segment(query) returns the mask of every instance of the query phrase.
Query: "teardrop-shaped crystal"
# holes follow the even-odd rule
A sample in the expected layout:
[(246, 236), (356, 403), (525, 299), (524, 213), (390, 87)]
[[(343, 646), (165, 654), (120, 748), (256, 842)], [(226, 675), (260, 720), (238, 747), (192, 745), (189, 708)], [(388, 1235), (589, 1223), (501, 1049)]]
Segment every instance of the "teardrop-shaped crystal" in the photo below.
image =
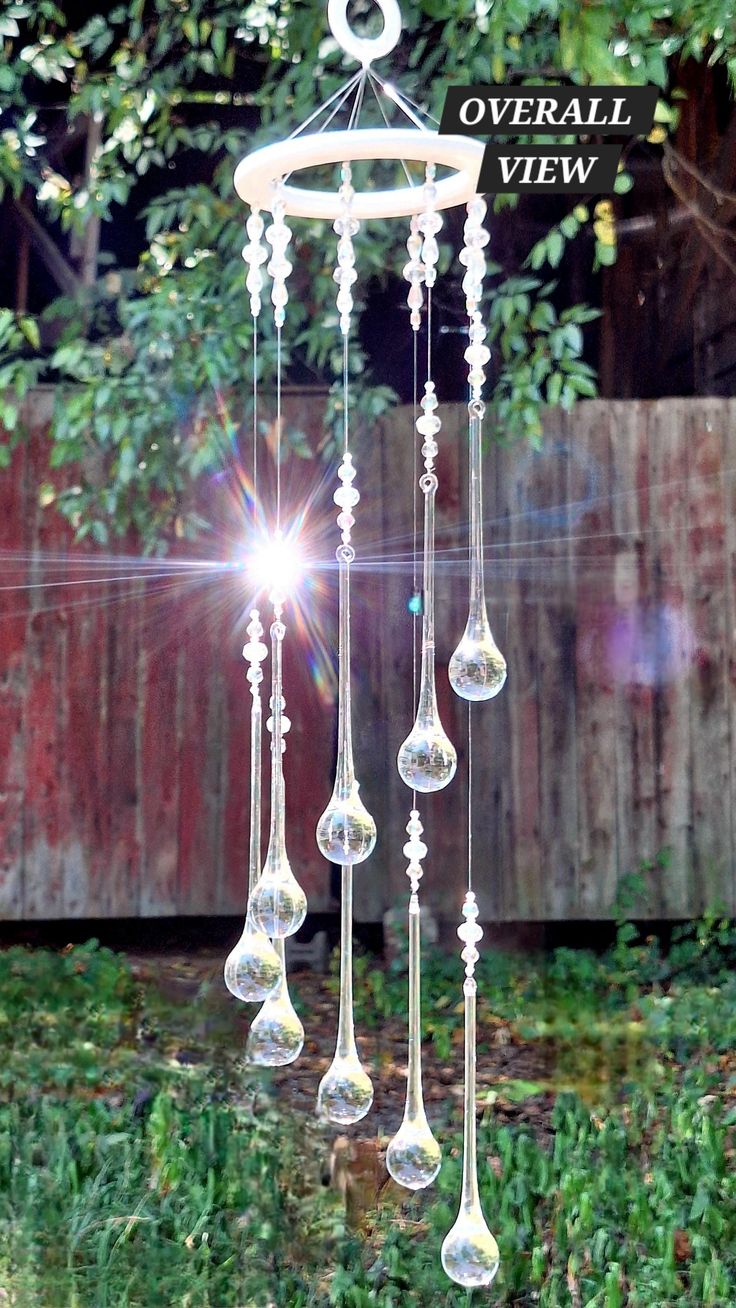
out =
[(307, 912), (306, 895), (294, 877), (287, 855), (285, 839), (285, 788), (283, 766), (284, 699), (282, 693), (282, 645), (285, 628), (279, 620), (271, 625), (272, 648), (271, 743), (271, 805), (269, 839), (266, 857), (261, 875), (253, 889), (250, 900), (250, 910), (255, 926), (271, 939), (279, 939), (293, 935), (301, 927)]
[(442, 1266), (448, 1277), (458, 1284), (467, 1288), (485, 1286), (492, 1283), (498, 1270), (500, 1258), (497, 1242), (486, 1225), (478, 1208), (469, 1212), (461, 1210), (455, 1223), (443, 1241), (441, 1252)]
[(254, 922), (261, 932), (271, 938), (285, 938), (297, 932), (303, 923), (307, 912), (307, 902), (305, 894), (294, 877), (284, 849), (280, 856), (270, 861), (268, 857), (262, 874), (254, 889), (251, 899), (251, 910)]
[(249, 911), (242, 935), (227, 957), (224, 967), (224, 978), (227, 988), (234, 997), (245, 1002), (259, 1002), (265, 1000), (278, 983), (281, 973), (279, 958), (269, 938), (255, 927)]
[[(413, 888), (409, 903), (409, 942), (408, 1049), (407, 1090), (403, 1120), (398, 1131), (389, 1144), (386, 1157), (387, 1170), (397, 1183), (413, 1191), (424, 1188), (433, 1183), (441, 1164), (441, 1150), (428, 1124), (423, 1102), (421, 1060), (421, 919), (417, 889)], [(407, 830), (412, 838), (407, 848), (412, 856), (422, 830), (417, 811), (413, 811)], [(411, 862), (408, 874), (416, 879), (417, 870), (421, 876), (421, 867)]]
[(289, 1064), (299, 1056), (304, 1042), (304, 1029), (290, 999), (285, 969), (284, 942), (278, 939), (274, 944), (280, 968), (280, 979), (270, 996), (266, 999), (251, 1025), (246, 1044), (246, 1061), (259, 1066), (277, 1067)]
[(372, 1082), (356, 1056), (341, 1057), (337, 1052), (330, 1066), (322, 1078), (318, 1089), (317, 1112), (320, 1117), (335, 1124), (350, 1125), (359, 1121), (370, 1111), (374, 1094)]
[(470, 475), (469, 493), (470, 503), (470, 589), (468, 617), (463, 635), (451, 658), (448, 671), (451, 686), (457, 695), (468, 701), (479, 701), (493, 699), (505, 685), (507, 671), (505, 659), (496, 645), (487, 616), (484, 575), (481, 425), (485, 410), (481, 401), (473, 399), (469, 405)]
[(411, 732), (401, 746), (397, 758), (398, 771), (405, 784), (415, 790), (426, 793), (442, 789), (451, 781), (455, 773), (457, 762), (456, 751), (446, 734), (436, 713), (423, 716), (419, 713)]
[(443, 1242), (441, 1253), (442, 1265), (447, 1275), (458, 1284), (469, 1288), (489, 1285), (496, 1275), (500, 1261), (498, 1246), (485, 1221), (480, 1200), (477, 1164), (476, 1089), (476, 1014), (477, 984), (473, 972), (479, 955), (476, 947), (484, 932), (477, 922), (478, 910), (473, 891), (467, 890), (463, 907), (463, 923), (457, 931), (463, 943), (462, 958), (466, 966), (466, 974), (463, 986), (465, 1027), (464, 1042), (463, 1175), (458, 1217)]
[[(424, 603), (419, 697), (414, 725), (398, 751), (397, 765), (400, 776), (410, 789), (426, 793), (442, 789), (451, 781), (456, 769), (457, 758), (455, 749), (444, 730), (439, 715), (436, 692), (435, 663), (434, 593), (435, 581), (435, 501), (438, 482), (434, 472), (430, 470), (436, 449), (436, 443), (429, 449), (430, 435), (424, 445), (426, 471), (419, 482), (424, 498), (424, 552), (423, 569)], [(436, 401), (432, 384), (428, 381), (422, 403), (423, 415), (416, 423), (420, 433), (432, 426)]]
[(341, 873), (340, 994), (336, 1048), (332, 1063), (322, 1078), (318, 1089), (317, 1106), (318, 1115), (325, 1120), (341, 1125), (350, 1125), (362, 1119), (370, 1109), (373, 1099), (373, 1086), (359, 1059), (354, 1032), (352, 958), (353, 904), (353, 870), (351, 864), (343, 864)]
[(441, 1151), (425, 1117), (421, 1116), (411, 1120), (404, 1119), (399, 1130), (390, 1142), (386, 1156), (387, 1169), (394, 1180), (406, 1189), (417, 1190), (429, 1186), (437, 1176), (441, 1165)]
[(354, 781), (348, 795), (341, 797), (338, 778), (331, 800), (320, 819), (317, 828), (316, 836), (319, 849), (325, 858), (338, 865), (361, 863), (370, 856), (376, 842), (376, 825), (359, 796), (359, 784)]
[(496, 645), (487, 616), (485, 603), (481, 603), (480, 613), (471, 609), (463, 636), (452, 656), (449, 665), (449, 681), (455, 693), (462, 698), (472, 701), (487, 700), (497, 696), (506, 681), (507, 670), (506, 661)]

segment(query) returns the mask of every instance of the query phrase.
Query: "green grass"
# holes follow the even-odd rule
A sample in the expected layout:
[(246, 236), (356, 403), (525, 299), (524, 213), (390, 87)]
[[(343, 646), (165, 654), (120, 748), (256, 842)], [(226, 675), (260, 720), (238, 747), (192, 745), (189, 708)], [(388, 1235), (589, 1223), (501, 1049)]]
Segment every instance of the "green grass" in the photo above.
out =
[[(136, 985), (124, 959), (92, 944), (62, 953), (13, 949), (0, 955), (0, 1304), (21, 1308), (307, 1308), (430, 1305), (465, 1308), (469, 1298), (452, 1287), (439, 1268), (439, 1244), (454, 1219), (460, 1180), (459, 1136), (445, 1137), (443, 1169), (432, 1192), (372, 1212), (360, 1236), (347, 1230), (340, 1195), (321, 1183), (329, 1144), (320, 1128), (273, 1095), (267, 1077), (254, 1082), (243, 1071), (232, 1025), (220, 1023), (209, 993), (176, 1005), (153, 985)], [(624, 928), (614, 949), (600, 959), (586, 952), (558, 951), (549, 959), (521, 960), (486, 954), (480, 967), (481, 1025), (492, 1015), (511, 1024), (513, 1035), (547, 1051), (545, 1083), (557, 1100), (539, 1129), (501, 1125), (490, 1104), (480, 1124), (481, 1185), (485, 1212), (501, 1247), (502, 1268), (492, 1293), (474, 1302), (566, 1308), (621, 1308), (711, 1305), (727, 1308), (736, 1302), (736, 998), (732, 934), (725, 923), (707, 921), (682, 932), (668, 955)], [(429, 1038), (444, 1058), (460, 1021), (458, 960), (438, 958), (428, 969), (424, 991)], [(356, 997), (359, 1020), (379, 1022), (404, 1010), (406, 982), (401, 963), (385, 972), (364, 958), (357, 965)], [(518, 1103), (539, 1090), (539, 1083), (517, 1082), (498, 1091)], [(178, 1058), (182, 1043), (198, 1058)]]

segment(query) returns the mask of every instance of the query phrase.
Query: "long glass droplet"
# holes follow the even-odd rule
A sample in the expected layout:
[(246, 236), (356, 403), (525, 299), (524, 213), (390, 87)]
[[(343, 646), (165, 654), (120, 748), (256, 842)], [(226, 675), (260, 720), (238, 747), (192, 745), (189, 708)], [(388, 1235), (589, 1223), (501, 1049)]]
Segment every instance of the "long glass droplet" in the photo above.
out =
[(341, 936), (339, 1017), (336, 1049), (333, 1061), (321, 1080), (318, 1090), (317, 1112), (320, 1117), (335, 1124), (348, 1125), (356, 1123), (368, 1113), (373, 1101), (373, 1084), (360, 1062), (354, 1036), (352, 954), (353, 912), (353, 865), (345, 864), (342, 869)]
[(489, 1285), (497, 1273), (500, 1259), (498, 1246), (485, 1221), (480, 1202), (477, 1171), (476, 1102), (476, 1003), (477, 985), (472, 972), (478, 955), (475, 946), (483, 931), (476, 923), (477, 909), (473, 892), (468, 892), (463, 910), (466, 921), (458, 933), (466, 944), (462, 956), (467, 962), (464, 992), (465, 1043), (464, 1048), (464, 1133), (461, 1201), (456, 1221), (443, 1242), (441, 1253), (442, 1265), (448, 1277), (458, 1284), (469, 1288)]
[[(422, 476), (419, 483), (424, 496), (424, 560), (423, 569), (424, 603), (420, 687), (416, 718), (411, 732), (399, 749), (397, 763), (400, 776), (411, 789), (425, 793), (441, 790), (451, 781), (456, 769), (457, 759), (456, 752), (441, 723), (437, 702), (435, 676), (434, 588), (435, 584), (435, 500), (438, 482), (435, 472), (428, 470)], [(431, 452), (424, 460), (429, 470), (437, 449), (433, 434), (439, 429), (439, 421), (434, 414), (436, 403), (433, 384), (427, 383), (422, 404), (424, 412), (417, 424), (418, 430), (426, 435), (425, 450), (429, 447)]]
[[(372, 853), (376, 840), (376, 824), (361, 800), (354, 768), (352, 740), (350, 645), (350, 563), (354, 553), (352, 545), (344, 544), (337, 549), (339, 569), (338, 748), (335, 781), (330, 802), (319, 820), (316, 834), (318, 847), (325, 858), (338, 865), (361, 864)], [(352, 472), (352, 461), (343, 460), (343, 472), (347, 462)]]
[(472, 400), (469, 405), (469, 452), (470, 542), (470, 594), (468, 618), (463, 635), (451, 658), (449, 666), (449, 680), (454, 691), (462, 698), (472, 701), (491, 699), (499, 693), (505, 683), (507, 672), (506, 663), (495, 642), (488, 619), (485, 593), (483, 547), (482, 444), (482, 423), (485, 407), (479, 400)]
[(428, 1187), (437, 1176), (441, 1163), (441, 1150), (429, 1126), (423, 1102), (421, 1060), (421, 987), (420, 977), (421, 955), (420, 908), (417, 892), (412, 892), (409, 905), (409, 1028), (407, 1093), (402, 1124), (388, 1146), (386, 1163), (389, 1173), (398, 1184), (412, 1191)]
[(285, 629), (278, 616), (271, 626), (272, 653), (271, 742), (271, 807), (269, 841), (263, 870), (251, 897), (251, 905), (254, 922), (265, 935), (273, 939), (287, 937), (299, 930), (306, 916), (307, 906), (306, 895), (294, 877), (287, 855), (285, 837), (285, 791), (283, 767), (283, 729), (286, 724), (283, 715), (284, 702), (282, 692), (282, 647)]
[(260, 639), (263, 633), (257, 610), (252, 610), (248, 632), (250, 639), (243, 652), (250, 665), (248, 673), (252, 693), (250, 749), (250, 774), (251, 778), (248, 901), (246, 917), (242, 935), (227, 957), (224, 967), (224, 980), (229, 991), (237, 999), (248, 1002), (262, 1002), (278, 983), (281, 973), (279, 957), (267, 936), (257, 927), (253, 918), (251, 901), (261, 864), (262, 739), (262, 713), (260, 685), (263, 675), (260, 664), (267, 655), (267, 649)]
[(274, 948), (279, 960), (280, 979), (275, 988), (265, 1001), (251, 1025), (246, 1044), (246, 1061), (259, 1066), (278, 1067), (290, 1064), (299, 1056), (304, 1042), (304, 1029), (290, 999), (285, 964), (285, 947), (283, 939), (275, 939)]

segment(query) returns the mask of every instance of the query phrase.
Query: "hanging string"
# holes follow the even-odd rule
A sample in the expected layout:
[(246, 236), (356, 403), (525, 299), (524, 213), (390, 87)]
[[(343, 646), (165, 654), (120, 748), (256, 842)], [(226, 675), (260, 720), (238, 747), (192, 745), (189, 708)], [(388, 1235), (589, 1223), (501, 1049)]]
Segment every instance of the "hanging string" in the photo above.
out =
[(472, 868), (473, 860), (473, 849), (472, 845), (473, 833), (473, 768), (472, 745), (472, 705), (468, 701), (468, 725), (467, 729), (468, 751), (468, 792), (467, 815), (468, 832), (467, 847), (468, 858), (467, 885), (468, 892), (472, 892), (473, 882)]
[(258, 333), (257, 318), (253, 318), (253, 438), (252, 458), (253, 462), (252, 489), (253, 526), (256, 531), (258, 524), (258, 388), (257, 384), (258, 378)]
[(276, 534), (280, 534), (281, 518), (281, 460), (282, 438), (282, 354), (281, 327), (277, 326), (276, 411)]
[[(415, 603), (412, 613), (412, 713), (416, 712), (418, 675), (417, 657), (418, 649), (418, 613), (416, 607), (416, 597), (418, 593), (418, 456), (419, 442), (416, 426), (418, 415), (418, 332), (412, 332), (413, 344), (413, 422), (414, 430), (413, 453), (413, 503), (412, 536), (413, 568), (412, 587)], [(412, 808), (416, 808), (416, 790), (412, 789)]]

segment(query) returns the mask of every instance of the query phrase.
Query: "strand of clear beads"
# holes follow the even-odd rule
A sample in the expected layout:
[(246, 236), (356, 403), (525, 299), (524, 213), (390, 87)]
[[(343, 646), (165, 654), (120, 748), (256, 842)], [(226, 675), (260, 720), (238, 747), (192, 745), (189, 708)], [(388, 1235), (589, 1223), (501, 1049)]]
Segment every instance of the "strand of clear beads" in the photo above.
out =
[(397, 764), (401, 779), (413, 790), (425, 793), (443, 789), (452, 779), (456, 769), (457, 758), (455, 749), (445, 732), (440, 718), (436, 694), (434, 604), (435, 502), (438, 480), (433, 466), (438, 450), (436, 437), (442, 425), (436, 411), (438, 403), (433, 382), (427, 380), (421, 404), (422, 413), (416, 424), (417, 430), (424, 439), (421, 452), (426, 466), (418, 484), (424, 496), (424, 550), (423, 573), (424, 599), (420, 685), (415, 721), (410, 733), (399, 749)]
[(337, 303), (343, 346), (344, 455), (338, 472), (340, 484), (333, 497), (339, 511), (337, 521), (342, 540), (336, 551), (339, 579), (338, 718), (338, 751), (334, 786), (330, 801), (317, 826), (317, 843), (321, 853), (331, 862), (341, 865), (341, 923), (339, 1011), (335, 1054), (318, 1087), (317, 1115), (335, 1124), (350, 1125), (364, 1118), (373, 1101), (373, 1085), (359, 1058), (354, 1032), (352, 944), (353, 926), (353, 868), (370, 856), (376, 841), (376, 824), (361, 800), (353, 761), (351, 690), (350, 566), (355, 557), (351, 533), (356, 521), (353, 512), (361, 497), (354, 483), (356, 472), (349, 449), (348, 372), (348, 342), (353, 304), (352, 288), (356, 280), (353, 238), (360, 226), (351, 214), (353, 195), (350, 166), (344, 163), (341, 170), (340, 213), (333, 226), (337, 236), (337, 265), (333, 276), (338, 286)]
[(284, 185), (282, 181), (276, 184), (271, 208), (272, 222), (266, 229), (265, 236), (273, 252), (266, 268), (272, 279), (271, 299), (274, 307), (274, 320), (279, 332), (285, 322), (285, 311), (288, 300), (287, 280), (293, 268), (286, 255), (292, 233), (285, 220), (285, 204), (283, 196)]
[(466, 269), (463, 281), (469, 324), (469, 342), (464, 354), (468, 367), (469, 399), (469, 496), (470, 530), (469, 553), (470, 587), (468, 617), (463, 635), (450, 660), (449, 677), (453, 689), (460, 697), (470, 701), (491, 699), (500, 692), (506, 680), (506, 662), (495, 642), (488, 619), (485, 591), (483, 548), (482, 441), (482, 423), (485, 413), (482, 392), (486, 377), (485, 368), (492, 355), (485, 343), (487, 332), (480, 308), (486, 269), (485, 248), (490, 236), (483, 223), (486, 212), (486, 202), (479, 196), (468, 203), (464, 234), (464, 247), (459, 258)]
[(264, 221), (258, 208), (254, 208), (248, 218), (246, 224), (246, 232), (249, 239), (242, 252), (242, 256), (248, 267), (246, 279), (246, 287), (250, 295), (250, 311), (253, 318), (258, 319), (262, 305), (261, 295), (265, 282), (263, 266), (269, 258), (268, 251), (263, 242)]
[(436, 267), (439, 257), (439, 249), (436, 237), (443, 225), (442, 217), (436, 209), (437, 191), (435, 183), (435, 164), (427, 164), (423, 196), (424, 209), (418, 218), (418, 229), (422, 236), (421, 257), (424, 269), (424, 281), (429, 290), (435, 285), (437, 273)]
[(474, 974), (479, 955), (477, 945), (484, 933), (477, 921), (478, 909), (473, 891), (467, 890), (462, 911), (464, 920), (457, 931), (463, 945), (461, 957), (465, 964), (464, 999), (465, 1030), (464, 1035), (464, 1124), (463, 1169), (460, 1205), (456, 1221), (443, 1242), (441, 1254), (443, 1268), (452, 1281), (468, 1288), (490, 1285), (499, 1267), (498, 1246), (485, 1221), (480, 1201), (477, 1170), (476, 1097), (476, 1007), (477, 985)]
[(413, 332), (418, 332), (421, 322), (421, 311), (423, 304), (423, 295), (422, 286), (425, 274), (424, 267), (421, 260), (422, 236), (420, 232), (418, 215), (413, 215), (410, 224), (410, 232), (407, 242), (407, 249), (409, 260), (403, 270), (403, 276), (409, 283), (409, 289), (407, 295), (407, 302), (410, 312), (410, 322)]
[(286, 629), (282, 618), (285, 595), (275, 589), (270, 597), (273, 608), (273, 621), (270, 628), (272, 664), (270, 716), (266, 724), (272, 736), (271, 749), (271, 806), (268, 847), (262, 871), (251, 897), (252, 912), (256, 925), (271, 939), (293, 935), (303, 923), (307, 908), (306, 896), (293, 874), (286, 849), (286, 797), (282, 755), (285, 747), (284, 737), (291, 724), (285, 714), (285, 703), (282, 686), (282, 652)]
[(349, 333), (353, 306), (352, 288), (357, 278), (353, 240), (359, 229), (359, 223), (352, 215), (351, 209), (354, 196), (351, 169), (348, 164), (343, 164), (341, 171), (341, 184), (338, 192), (342, 211), (333, 224), (333, 229), (338, 236), (337, 251), (337, 264), (333, 276), (338, 286), (337, 306), (340, 317), (340, 329), (343, 336), (347, 337)]

